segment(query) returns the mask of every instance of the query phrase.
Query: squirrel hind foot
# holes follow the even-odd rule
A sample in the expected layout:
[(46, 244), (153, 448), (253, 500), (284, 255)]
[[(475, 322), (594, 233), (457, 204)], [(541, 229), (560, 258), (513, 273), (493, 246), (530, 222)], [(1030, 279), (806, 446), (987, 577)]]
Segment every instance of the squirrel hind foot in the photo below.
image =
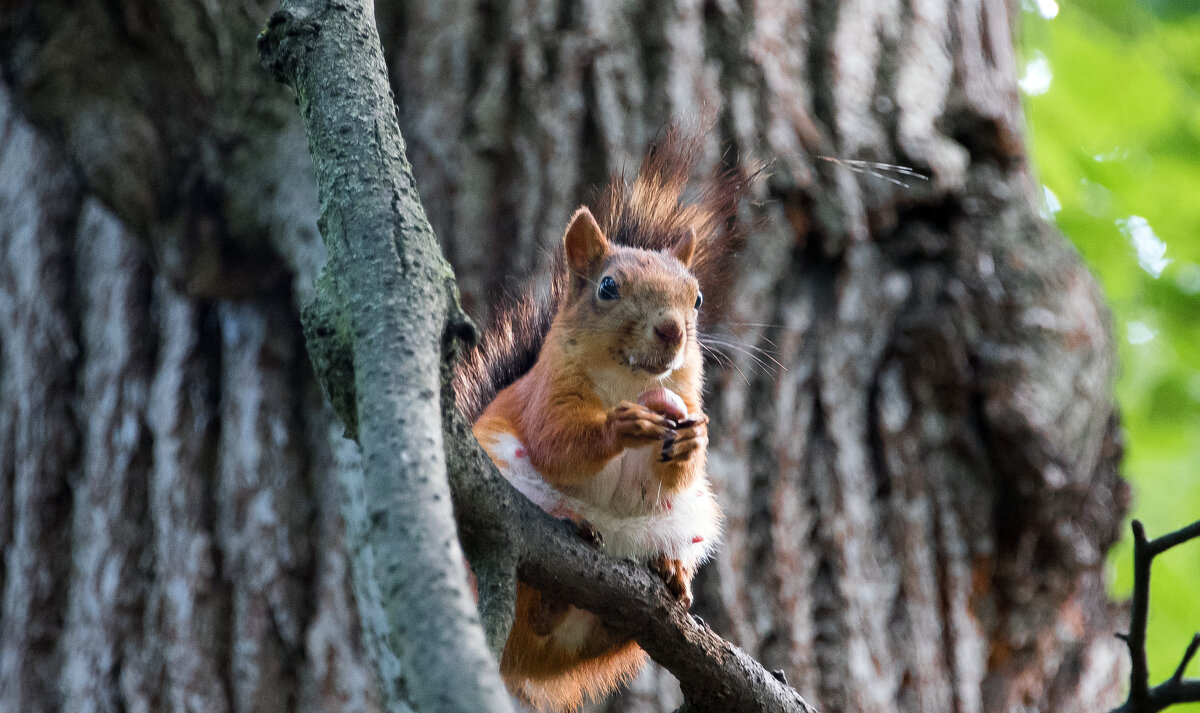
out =
[(604, 539), (602, 534), (593, 523), (586, 519), (578, 519), (566, 516), (558, 518), (569, 527), (572, 532), (588, 544), (597, 549), (603, 549), (604, 545)]
[(691, 583), (692, 574), (681, 560), (672, 559), (664, 555), (658, 555), (649, 561), (649, 568), (663, 580), (672, 596), (682, 604), (685, 609), (690, 609), (693, 602)]

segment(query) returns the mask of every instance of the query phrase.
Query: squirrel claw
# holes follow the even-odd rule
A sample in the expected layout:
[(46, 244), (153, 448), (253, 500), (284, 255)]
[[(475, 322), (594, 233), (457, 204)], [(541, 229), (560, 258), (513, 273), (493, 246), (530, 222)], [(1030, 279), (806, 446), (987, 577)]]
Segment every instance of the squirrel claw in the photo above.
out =
[(659, 462), (666, 462), (670, 460), (673, 454), (673, 446), (675, 445), (677, 435), (675, 431), (670, 431), (662, 444)]
[(673, 560), (664, 555), (658, 555), (649, 562), (650, 569), (664, 581), (669, 592), (679, 601), (683, 604), (685, 610), (691, 607), (693, 599), (690, 583), (690, 577), (681, 560)]
[(568, 517), (559, 518), (569, 526), (574, 533), (590, 545), (596, 548), (604, 548), (604, 543), (603, 536), (597, 528), (589, 521), (585, 519), (576, 521)]
[(682, 462), (690, 458), (692, 453), (696, 451), (702, 451), (707, 444), (708, 440), (706, 425), (709, 419), (703, 413), (698, 413), (678, 422), (675, 429), (668, 431), (665, 435), (662, 442), (661, 450), (657, 463)]

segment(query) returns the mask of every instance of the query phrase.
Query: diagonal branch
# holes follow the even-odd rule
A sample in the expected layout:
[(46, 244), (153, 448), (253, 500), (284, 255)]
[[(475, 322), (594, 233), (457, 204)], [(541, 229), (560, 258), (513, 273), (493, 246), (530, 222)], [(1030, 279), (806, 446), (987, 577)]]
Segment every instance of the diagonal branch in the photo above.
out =
[[(381, 600), (365, 603), (364, 627), (373, 627), (374, 650), (398, 655), (414, 702), (420, 710), (503, 711), (510, 705), (495, 698), (496, 665), (490, 661), (473, 611), (457, 580), (464, 577), (454, 543), (455, 522), (447, 519), (451, 497), (461, 541), (478, 579), (488, 644), (498, 652), (511, 624), (516, 577), (597, 614), (613, 630), (633, 637), (656, 660), (679, 679), (690, 711), (813, 713), (797, 692), (689, 615), (646, 568), (609, 557), (587, 545), (521, 495), (497, 471), (455, 407), (447, 384), (460, 342), (472, 339), (473, 329), (459, 308), (452, 274), (442, 258), (416, 193), (395, 117), (369, 1), (287, 0), (260, 38), (260, 56), (277, 77), (294, 87), (309, 139), (322, 201), (321, 226), (330, 255), (313, 302), (304, 309), (306, 340), (318, 374), (349, 435), (357, 436), (364, 454), (365, 508), (354, 517), (365, 521), (367, 557), (355, 560), (356, 592)], [(410, 582), (442, 583), (434, 598)], [(387, 680), (391, 708), (399, 708), (395, 683)], [(416, 574), (405, 579), (403, 565), (412, 564)]]
[(1184, 675), (1188, 666), (1200, 647), (1200, 633), (1196, 633), (1189, 644), (1181, 661), (1171, 678), (1170, 681), (1179, 684), (1183, 682)]
[(1134, 586), (1131, 604), (1130, 629), (1128, 633), (1120, 636), (1128, 645), (1131, 660), (1130, 689), (1127, 701), (1110, 713), (1154, 713), (1174, 704), (1200, 701), (1200, 679), (1184, 679), (1186, 668), (1200, 647), (1200, 633), (1194, 635), (1173, 675), (1161, 684), (1151, 688), (1145, 647), (1148, 621), (1151, 567), (1155, 557), (1182, 543), (1200, 537), (1200, 521), (1153, 540), (1147, 540), (1143, 524), (1135, 519), (1131, 525), (1134, 536)]

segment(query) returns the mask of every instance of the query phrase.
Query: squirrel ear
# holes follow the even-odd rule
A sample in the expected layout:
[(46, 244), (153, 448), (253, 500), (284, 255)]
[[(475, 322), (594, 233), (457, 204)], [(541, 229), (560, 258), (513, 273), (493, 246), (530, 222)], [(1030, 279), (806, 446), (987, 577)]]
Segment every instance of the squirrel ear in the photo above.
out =
[(696, 237), (694, 228), (689, 226), (687, 230), (687, 234), (685, 238), (671, 250), (672, 254), (687, 267), (689, 267), (694, 255), (696, 244)]
[(597, 261), (608, 252), (608, 243), (593, 215), (587, 207), (580, 207), (572, 217), (564, 237), (564, 243), (568, 265), (577, 274), (588, 275)]

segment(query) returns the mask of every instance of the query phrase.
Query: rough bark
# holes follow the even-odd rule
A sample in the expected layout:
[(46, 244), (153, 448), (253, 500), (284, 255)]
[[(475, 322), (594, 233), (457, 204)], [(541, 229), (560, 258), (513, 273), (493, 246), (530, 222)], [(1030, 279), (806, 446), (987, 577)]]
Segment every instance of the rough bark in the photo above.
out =
[(375, 683), (361, 645), (350, 589), (328, 436), (330, 417), (311, 381), (290, 291), (277, 289), (246, 301), (188, 295), (164, 275), (147, 248), (79, 179), (68, 154), (19, 116), (5, 87), (0, 89), (0, 214), (3, 387), (0, 505), (4, 551), (0, 711), (78, 711), (375, 710)]
[[(769, 160), (771, 171), (747, 217), (755, 225), (733, 281), (728, 331), (780, 360), (788, 371), (760, 368), (746, 355), (711, 371), (712, 469), (728, 519), (728, 545), (699, 579), (697, 611), (717, 630), (786, 677), (821, 710), (1104, 710), (1116, 704), (1124, 658), (1103, 593), (1102, 553), (1115, 536), (1126, 495), (1114, 472), (1120, 449), (1109, 391), (1111, 350), (1104, 307), (1075, 255), (1037, 216), (1025, 165), (1009, 28), (1013, 10), (998, 2), (664, 2), (640, 8), (598, 1), (411, 2), (381, 4), (381, 26), (416, 180), (473, 313), (484, 321), (494, 295), (534, 271), (571, 211), (611, 170), (627, 169), (669, 117), (717, 112), (708, 160)], [(252, 38), (267, 22), (266, 3), (9, 2), (0, 13), (0, 436), (0, 587), (0, 710), (376, 710), (375, 682), (359, 639), (332, 465), (352, 461), (331, 429), (302, 351), (296, 301), (308, 293), (324, 252), (316, 232), (316, 193), (295, 106), (258, 68)], [(933, 176), (904, 188), (815, 159), (816, 154), (907, 164)], [(679, 698), (663, 673), (648, 673), (611, 710), (668, 710)]]
[(71, 551), (70, 521), (74, 506), (71, 482), (79, 478), (81, 430), (72, 410), (80, 348), (76, 314), (71, 308), (72, 241), (79, 209), (78, 183), (55, 147), (17, 119), (9, 102), (0, 95), (0, 138), (0, 236), (4, 236), (0, 264), (0, 383), (4, 401), (0, 413), (0, 457), (3, 467), (0, 508), (3, 513), (3, 595), (0, 606), (0, 699), (21, 708), (54, 695), (63, 656), (56, 644), (62, 631), (68, 601), (63, 587), (72, 563), (61, 554)]
[[(474, 328), (460, 308), (453, 275), (424, 216), (396, 120), (371, 2), (297, 2), (284, 2), (260, 38), (260, 54), (275, 76), (295, 89), (313, 158), (321, 200), (321, 224), (329, 256), (312, 299), (322, 306), (305, 311), (309, 339), (335, 343), (319, 353), (345, 351), (354, 369), (342, 383), (330, 378), (323, 358), (314, 361), (330, 394), (354, 391), (352, 412), (341, 414), (363, 450), (363, 507), (344, 510), (355, 534), (361, 531), (369, 559), (358, 557), (354, 573), (367, 639), (377, 660), (397, 657), (407, 690), (389, 681), (385, 703), (398, 710), (406, 697), (421, 711), (505, 711), (512, 707), (480, 628), (457, 536), (447, 477), (441, 399), (444, 352), (460, 338), (474, 339)], [(391, 666), (380, 666), (385, 679)]]

